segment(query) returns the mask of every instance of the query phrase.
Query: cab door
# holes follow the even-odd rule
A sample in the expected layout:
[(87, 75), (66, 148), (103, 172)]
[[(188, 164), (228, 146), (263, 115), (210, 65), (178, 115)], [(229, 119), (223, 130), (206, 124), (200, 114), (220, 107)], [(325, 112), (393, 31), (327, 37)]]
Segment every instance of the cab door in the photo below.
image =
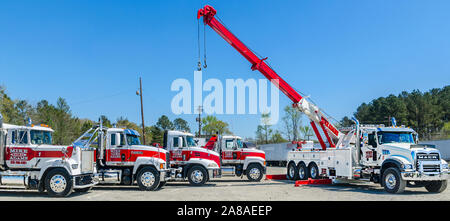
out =
[(223, 163), (235, 163), (239, 161), (240, 159), (241, 151), (237, 146), (234, 139), (224, 139), (222, 142), (222, 157)]
[[(119, 133), (112, 133), (108, 134), (108, 138), (107, 143), (108, 141), (108, 147), (106, 153), (107, 165), (124, 166), (125, 166), (131, 163), (129, 162), (130, 156), (130, 151), (127, 144), (125, 134), (121, 132), (117, 132)], [(133, 164), (132, 161), (131, 164)]]

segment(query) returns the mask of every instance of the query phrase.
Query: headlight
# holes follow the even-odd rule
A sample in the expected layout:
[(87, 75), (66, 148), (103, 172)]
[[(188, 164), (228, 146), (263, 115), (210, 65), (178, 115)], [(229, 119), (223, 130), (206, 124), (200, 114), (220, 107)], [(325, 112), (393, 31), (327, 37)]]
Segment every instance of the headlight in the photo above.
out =
[(442, 164), (442, 169), (448, 169), (448, 164)]
[(404, 164), (403, 167), (403, 169), (413, 169), (413, 165), (411, 164)]
[(77, 169), (78, 168), (78, 164), (72, 164), (72, 169)]

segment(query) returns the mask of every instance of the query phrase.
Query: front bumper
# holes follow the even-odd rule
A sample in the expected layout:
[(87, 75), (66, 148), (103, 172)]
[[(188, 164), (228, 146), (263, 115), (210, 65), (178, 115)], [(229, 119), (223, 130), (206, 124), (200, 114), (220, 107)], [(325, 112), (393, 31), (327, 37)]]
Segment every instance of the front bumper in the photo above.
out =
[(79, 174), (81, 175), (77, 175), (73, 176), (74, 184), (74, 189), (79, 189), (91, 187), (99, 183), (98, 177), (97, 177), (93, 174)]
[(446, 180), (450, 177), (449, 176), (448, 172), (443, 172), (435, 173), (429, 174), (431, 173), (424, 174), (426, 173), (421, 173), (417, 171), (404, 171), (406, 172), (401, 172), (401, 175), (403, 180), (414, 181), (431, 181)]
[(166, 181), (170, 179), (170, 174), (169, 169), (162, 169), (158, 172), (160, 172), (160, 182)]

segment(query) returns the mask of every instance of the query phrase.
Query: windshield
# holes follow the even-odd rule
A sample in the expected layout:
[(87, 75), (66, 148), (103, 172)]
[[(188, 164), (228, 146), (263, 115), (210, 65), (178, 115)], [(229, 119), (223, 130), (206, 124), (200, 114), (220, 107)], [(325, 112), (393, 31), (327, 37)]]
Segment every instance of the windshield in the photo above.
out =
[(380, 144), (389, 143), (414, 143), (414, 141), (413, 137), (411, 133), (403, 132), (378, 132), (378, 140)]
[(196, 143), (193, 136), (186, 136), (187, 145), (188, 147), (192, 147), (196, 146)]
[(133, 145), (139, 145), (141, 144), (138, 136), (134, 135), (131, 135), (127, 134), (126, 136), (128, 145), (132, 146)]
[(52, 135), (50, 131), (42, 131), (36, 130), (32, 130), (30, 131), (31, 143), (34, 144), (39, 144), (37, 145), (44, 144), (52, 144)]
[(238, 146), (238, 148), (243, 148), (243, 144), (241, 139), (237, 139), (236, 141)]

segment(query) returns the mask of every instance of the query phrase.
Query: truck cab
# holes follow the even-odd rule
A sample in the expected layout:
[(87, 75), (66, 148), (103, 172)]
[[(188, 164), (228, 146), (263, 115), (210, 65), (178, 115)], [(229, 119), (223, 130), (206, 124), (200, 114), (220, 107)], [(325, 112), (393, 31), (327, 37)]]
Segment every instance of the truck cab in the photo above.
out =
[(260, 181), (264, 175), (266, 171), (265, 151), (259, 150), (255, 148), (248, 148), (243, 142), (241, 137), (232, 135), (226, 135), (219, 137), (216, 148), (220, 154), (222, 162), (222, 171), (224, 175), (234, 175), (238, 176), (247, 175), (247, 178), (251, 181)]
[(188, 180), (191, 185), (197, 186), (205, 184), (210, 178), (216, 178), (221, 177), (220, 162), (220, 157), (218, 153), (198, 146), (194, 139), (194, 135), (190, 133), (181, 131), (167, 130), (164, 134), (163, 148), (170, 152), (170, 166), (171, 171), (170, 176), (172, 180)]
[(29, 125), (23, 126), (8, 124), (2, 124), (0, 114), (0, 186), (11, 187), (17, 187), (29, 189), (37, 189), (41, 192), (47, 191), (49, 195), (58, 197), (67, 196), (73, 191), (82, 192), (86, 192), (97, 183), (94, 176), (96, 170), (94, 156), (94, 150), (89, 148), (82, 148), (73, 146), (53, 145), (52, 140), (52, 135), (54, 131), (46, 125)]
[(141, 190), (151, 191), (160, 189), (166, 182), (168, 167), (167, 163), (168, 155), (167, 150), (153, 146), (142, 145), (140, 142), (140, 135), (136, 130), (123, 128), (108, 128), (101, 126), (94, 126), (73, 143), (77, 146), (91, 146), (97, 149), (96, 157), (97, 161), (97, 167), (98, 171), (97, 176), (101, 184), (115, 184), (132, 185), (136, 183)]

